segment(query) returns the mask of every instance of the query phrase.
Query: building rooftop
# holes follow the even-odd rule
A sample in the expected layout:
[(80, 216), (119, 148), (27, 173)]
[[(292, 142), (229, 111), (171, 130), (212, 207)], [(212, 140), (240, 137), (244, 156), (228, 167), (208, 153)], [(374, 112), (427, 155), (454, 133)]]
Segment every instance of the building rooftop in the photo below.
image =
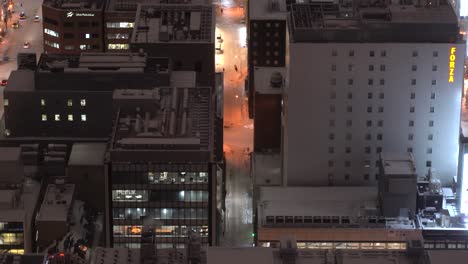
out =
[(115, 134), (112, 143), (112, 149), (155, 149), (153, 150), (170, 149), (174, 150), (187, 149), (197, 150), (204, 149), (208, 149), (211, 132), (210, 130), (211, 124), (210, 120), (211, 94), (211, 88), (178, 87), (180, 88), (156, 88), (152, 90), (118, 90), (114, 91), (114, 100), (122, 100), (121, 109), (115, 125)]
[(96, 11), (101, 10), (104, 6), (104, 0), (44, 0), (43, 5), (58, 9), (70, 10), (85, 11)]
[(5, 91), (33, 91), (35, 88), (34, 75), (34, 71), (28, 70), (14, 70), (16, 71), (11, 71)]
[(255, 185), (259, 186), (266, 185), (282, 185), (281, 162), (281, 154), (277, 152), (270, 152), (272, 153), (264, 152), (252, 152), (252, 174), (254, 178)]
[(164, 72), (168, 72), (169, 60), (166, 58), (148, 58), (145, 54), (139, 53), (82, 53), (79, 55), (52, 54), (43, 54), (40, 59), (37, 71), (42, 72), (109, 72), (113, 73), (130, 72), (143, 72), (152, 71), (156, 73)]
[(411, 153), (381, 153), (380, 156), (382, 162), (384, 166), (384, 173), (387, 175), (416, 175), (416, 169), (413, 158)]
[(138, 4), (200, 4), (209, 3), (209, 0), (107, 0), (106, 3), (106, 10), (109, 11), (136, 11), (138, 6)]
[(286, 1), (284, 0), (257, 0), (253, 1), (249, 1), (249, 20), (286, 20), (288, 15)]
[(282, 94), (285, 87), (287, 87), (286, 83), (287, 69), (278, 67), (254, 67), (254, 82), (255, 92), (262, 94)]
[(426, 5), (427, 1), (405, 1), (401, 4), (395, 0), (389, 1), (381, 0), (372, 2), (366, 1), (335, 1), (300, 4), (291, 4), (290, 29), (293, 42), (453, 42), (462, 40), (459, 34), (458, 22), (455, 12), (446, 0), (442, 0)]
[(17, 147), (0, 147), (0, 163), (5, 162), (12, 162), (12, 161), (16, 162), (20, 160), (21, 158), (21, 148)]
[[(424, 252), (419, 256), (416, 254), (409, 257), (407, 252), (403, 251), (354, 250), (337, 250), (333, 251), (321, 250), (286, 248), (287, 249), (269, 248), (221, 248), (209, 247), (207, 254), (207, 263), (212, 263), (235, 264), (240, 263), (251, 264), (279, 264), (284, 263), (289, 259), (288, 263), (313, 264), (331, 263), (354, 264), (371, 264), (375, 263), (384, 264), (392, 264), (396, 263), (403, 264), (408, 264), (415, 263), (419, 257), (426, 260)], [(442, 262), (423, 261), (417, 263), (438, 264)], [(465, 257), (466, 254), (459, 253)]]
[(69, 166), (99, 166), (104, 164), (104, 160), (106, 151), (106, 143), (76, 143), (73, 144), (68, 163)]
[(259, 217), (272, 216), (302, 216), (306, 215), (315, 216), (361, 216), (364, 208), (372, 209), (377, 207), (378, 196), (376, 187), (370, 186), (362, 187), (260, 187), (259, 206), (263, 207), (259, 212)]
[(215, 15), (212, 4), (166, 4), (162, 5), (154, 4), (138, 4), (134, 30), (131, 39), (131, 43), (214, 43), (213, 37), (215, 26)]
[(45, 193), (43, 202), (40, 208), (39, 212), (36, 217), (36, 221), (67, 221), (67, 216), (72, 204), (75, 189), (75, 185), (71, 184), (65, 184), (62, 183), (58, 184), (50, 184), (48, 185)]

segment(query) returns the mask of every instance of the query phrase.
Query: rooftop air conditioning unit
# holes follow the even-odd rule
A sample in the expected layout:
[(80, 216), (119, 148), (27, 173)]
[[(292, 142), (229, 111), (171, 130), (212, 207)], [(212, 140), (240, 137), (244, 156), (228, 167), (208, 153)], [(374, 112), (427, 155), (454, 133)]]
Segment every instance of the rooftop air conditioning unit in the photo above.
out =
[(270, 84), (272, 88), (281, 88), (283, 85), (283, 77), (281, 73), (279, 72), (273, 72), (271, 75), (270, 80)]

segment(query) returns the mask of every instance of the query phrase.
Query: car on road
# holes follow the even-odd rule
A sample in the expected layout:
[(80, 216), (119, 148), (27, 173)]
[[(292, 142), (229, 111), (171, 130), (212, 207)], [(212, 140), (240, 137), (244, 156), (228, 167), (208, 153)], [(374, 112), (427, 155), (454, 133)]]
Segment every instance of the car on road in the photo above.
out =
[(34, 22), (39, 22), (40, 20), (40, 18), (37, 14), (34, 18)]
[(14, 22), (13, 22), (11, 27), (14, 28), (19, 28), (19, 23), (20, 22), (16, 21)]
[(26, 19), (26, 15), (24, 11), (22, 11), (21, 13), (20, 11), (19, 18), (22, 20)]
[(217, 40), (219, 43), (223, 43), (222, 35), (220, 34), (217, 36)]
[(8, 82), (8, 80), (4, 79), (0, 81), (0, 86), (6, 86)]
[(29, 49), (30, 47), (30, 43), (26, 41), (25, 43), (24, 41), (23, 48), (25, 49)]

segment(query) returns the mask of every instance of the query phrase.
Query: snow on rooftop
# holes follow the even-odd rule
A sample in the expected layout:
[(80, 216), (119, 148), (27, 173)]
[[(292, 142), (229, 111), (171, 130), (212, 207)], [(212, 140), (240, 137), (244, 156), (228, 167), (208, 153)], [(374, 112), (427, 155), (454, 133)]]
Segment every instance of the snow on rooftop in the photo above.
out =
[(248, 1), (249, 5), (249, 19), (254, 20), (286, 20), (288, 14), (286, 6), (286, 0), (279, 0), (275, 1), (269, 0), (255, 0), (253, 1)]
[(104, 161), (104, 157), (106, 152), (106, 143), (75, 143), (72, 147), (68, 164), (69, 166), (73, 166), (86, 165), (93, 166), (103, 165)]
[(260, 217), (265, 216), (285, 215), (294, 216), (312, 215), (319, 216), (357, 216), (360, 208), (366, 206), (375, 207), (377, 204), (377, 188), (374, 186), (367, 186), (357, 187), (351, 186), (341, 187), (337, 186), (327, 187), (260, 187), (260, 194), (259, 203), (262, 207), (261, 213)]
[(75, 188), (75, 184), (48, 184), (46, 192), (44, 196), (44, 200), (42, 204), (36, 219), (38, 221), (67, 221), (67, 216), (71, 206), (73, 199), (74, 192)]
[(416, 174), (416, 170), (413, 159), (410, 153), (382, 153), (381, 158), (384, 163), (384, 173), (388, 175), (411, 175)]
[(281, 94), (283, 91), (286, 85), (287, 69), (280, 67), (254, 67), (254, 83), (255, 91), (261, 94)]

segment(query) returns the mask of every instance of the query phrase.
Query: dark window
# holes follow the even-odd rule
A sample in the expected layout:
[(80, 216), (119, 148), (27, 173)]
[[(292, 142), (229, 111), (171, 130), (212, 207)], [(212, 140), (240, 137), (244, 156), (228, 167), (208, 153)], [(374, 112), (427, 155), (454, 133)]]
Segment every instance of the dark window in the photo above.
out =
[(78, 24), (79, 27), (90, 27), (90, 22), (84, 21), (80, 22)]
[(74, 38), (74, 34), (70, 33), (64, 33), (64, 38), (66, 39), (70, 39)]
[(98, 27), (99, 25), (99, 23), (95, 21), (92, 21), (91, 24), (92, 27)]
[(72, 22), (64, 22), (63, 26), (64, 24), (64, 27), (73, 27), (74, 25), (74, 23)]
[(375, 52), (374, 51), (370, 51), (369, 54), (370, 57), (374, 57), (375, 56)]
[(99, 38), (99, 34), (98, 34), (95, 33), (90, 36), (93, 38)]
[(91, 49), (98, 49), (101, 47), (98, 45), (91, 45)]
[(44, 17), (43, 18), (44, 23), (49, 24), (56, 25), (56, 26), (58, 25), (58, 21), (55, 20), (50, 18)]

